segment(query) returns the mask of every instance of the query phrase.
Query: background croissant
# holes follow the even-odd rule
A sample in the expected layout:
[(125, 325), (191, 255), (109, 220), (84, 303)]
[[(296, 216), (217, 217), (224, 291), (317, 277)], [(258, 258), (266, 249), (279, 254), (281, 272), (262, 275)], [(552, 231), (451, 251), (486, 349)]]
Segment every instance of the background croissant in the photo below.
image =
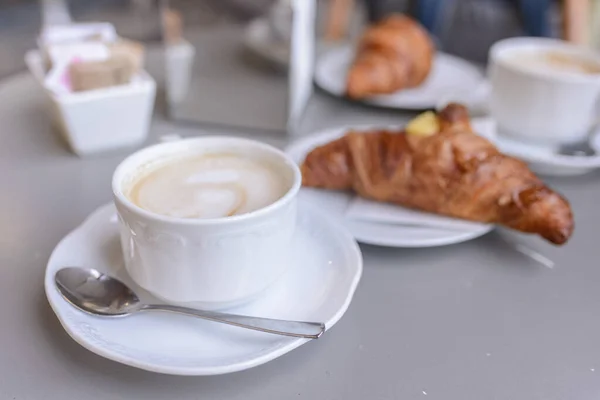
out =
[(363, 34), (360, 40), (355, 59), (347, 75), (347, 93), (349, 97), (358, 99), (377, 94), (388, 94), (399, 90), (418, 86), (426, 79), (430, 72), (434, 55), (434, 45), (427, 32), (418, 22), (404, 15), (399, 14), (388, 17), (367, 29)]
[(364, 197), (376, 200), (395, 203), (408, 207), (480, 222), (501, 224), (520, 231), (538, 234), (554, 244), (564, 244), (571, 235), (574, 227), (572, 212), (567, 201), (537, 178), (522, 161), (501, 154), (492, 143), (472, 132), (466, 109), (462, 105), (450, 104), (436, 116), (440, 132), (427, 136), (408, 135), (403, 132), (378, 131), (369, 133), (350, 132), (340, 139), (315, 149), (308, 154), (302, 166), (303, 184), (307, 186), (343, 190), (351, 189)]

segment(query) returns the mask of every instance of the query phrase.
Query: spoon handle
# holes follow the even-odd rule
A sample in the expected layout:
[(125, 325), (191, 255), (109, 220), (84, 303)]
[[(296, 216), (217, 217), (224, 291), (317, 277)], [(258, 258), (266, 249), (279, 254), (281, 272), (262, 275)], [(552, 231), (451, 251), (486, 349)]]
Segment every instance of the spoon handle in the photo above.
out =
[(200, 310), (171, 305), (144, 305), (141, 310), (159, 310), (194, 316), (211, 321), (223, 323), (243, 328), (280, 335), (313, 339), (317, 339), (323, 334), (325, 327), (324, 323), (278, 320), (274, 319), (229, 314), (220, 312)]

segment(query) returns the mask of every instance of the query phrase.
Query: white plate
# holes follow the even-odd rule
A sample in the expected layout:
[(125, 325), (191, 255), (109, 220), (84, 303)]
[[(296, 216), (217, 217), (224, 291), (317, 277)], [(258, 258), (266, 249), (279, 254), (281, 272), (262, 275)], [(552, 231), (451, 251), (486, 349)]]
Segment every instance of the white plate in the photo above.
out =
[(596, 135), (591, 144), (597, 152), (597, 156), (566, 156), (557, 154), (550, 148), (537, 146), (525, 143), (503, 136), (498, 135), (495, 121), (491, 118), (479, 118), (473, 120), (473, 127), (476, 132), (494, 142), (501, 151), (506, 154), (521, 159), (529, 164), (530, 168), (535, 172), (543, 175), (554, 176), (569, 176), (585, 174), (594, 170), (600, 168), (600, 135)]
[[(463, 242), (483, 235), (493, 229), (493, 225), (483, 225), (460, 231), (420, 226), (393, 224), (385, 224), (374, 222), (368, 222), (360, 220), (351, 220), (345, 217), (346, 210), (355, 196), (351, 193), (332, 191), (310, 188), (302, 188), (299, 194), (301, 200), (312, 203), (350, 231), (359, 242), (376, 245), (395, 247), (429, 247), (447, 245)], [(298, 164), (302, 163), (306, 155), (315, 147), (325, 144), (342, 136), (349, 130), (368, 130), (374, 127), (341, 127), (324, 130), (298, 140), (285, 150)]]
[[(118, 235), (118, 226), (115, 209), (112, 203), (97, 210), (78, 228), (65, 237), (56, 247), (48, 263), (45, 278), (45, 290), (50, 304), (68, 334), (80, 344), (95, 353), (121, 363), (156, 372), (181, 375), (213, 375), (243, 370), (268, 362), (306, 343), (308, 339), (298, 339), (257, 332), (179, 315), (157, 312), (142, 313), (123, 318), (105, 318), (88, 315), (74, 308), (61, 297), (54, 284), (54, 273), (64, 266), (83, 266), (96, 268), (119, 278), (133, 287), (143, 300), (154, 301), (149, 294), (133, 284), (124, 269)], [(319, 213), (304, 205), (300, 207), (298, 226), (294, 240), (295, 247), (290, 256), (291, 270), (263, 295), (253, 302), (227, 311), (241, 314), (275, 318), (324, 322), (328, 330), (340, 319), (347, 309), (362, 273), (362, 256), (356, 243), (346, 231), (335, 226)]]
[[(450, 96), (454, 93), (471, 93), (479, 90), (479, 86), (485, 83), (483, 73), (477, 67), (462, 59), (444, 53), (438, 52), (435, 57), (432, 70), (426, 81), (417, 88), (402, 90), (390, 95), (381, 95), (373, 96), (363, 100), (367, 104), (389, 108), (419, 110), (436, 107), (442, 98)], [(315, 71), (315, 78), (316, 84), (329, 93), (339, 97), (345, 97), (347, 72), (353, 60), (355, 52), (353, 46), (344, 46), (330, 51), (319, 57)]]
[(258, 18), (249, 23), (245, 31), (243, 40), (246, 48), (260, 57), (276, 65), (281, 68), (288, 68), (290, 52), (289, 45), (275, 40), (272, 37), (268, 21), (264, 18)]

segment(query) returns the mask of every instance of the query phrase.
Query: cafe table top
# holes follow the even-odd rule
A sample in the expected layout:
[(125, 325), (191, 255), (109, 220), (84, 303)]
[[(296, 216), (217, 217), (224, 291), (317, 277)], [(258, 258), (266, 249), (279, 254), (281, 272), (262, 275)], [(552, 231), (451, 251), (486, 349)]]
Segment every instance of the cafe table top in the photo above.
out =
[[(575, 212), (576, 234), (566, 246), (556, 248), (533, 237), (497, 230), (480, 238), (457, 245), (425, 249), (401, 249), (361, 245), (365, 270), (348, 312), (326, 335), (260, 367), (227, 375), (204, 377), (184, 377), (155, 374), (110, 361), (85, 350), (65, 333), (46, 300), (42, 284), (48, 257), (58, 242), (98, 207), (111, 201), (110, 178), (115, 167), (132, 149), (81, 158), (70, 153), (50, 124), (44, 109), (44, 99), (32, 77), (22, 72), (0, 82), (0, 354), (0, 399), (22, 400), (36, 399), (245, 399), (318, 399), (561, 400), (597, 399), (600, 395), (600, 230), (600, 174), (594, 173), (578, 177), (546, 179), (549, 184), (567, 196)], [(403, 123), (411, 116), (394, 111), (375, 110), (316, 93), (312, 119), (303, 132), (338, 124)], [(160, 116), (160, 103), (146, 144), (156, 142), (161, 136), (174, 133), (184, 137), (227, 132), (226, 128), (174, 124)], [(262, 139), (281, 148), (292, 139), (282, 134), (238, 131), (234, 134)], [(515, 242), (544, 255), (555, 264), (551, 268), (522, 254)]]

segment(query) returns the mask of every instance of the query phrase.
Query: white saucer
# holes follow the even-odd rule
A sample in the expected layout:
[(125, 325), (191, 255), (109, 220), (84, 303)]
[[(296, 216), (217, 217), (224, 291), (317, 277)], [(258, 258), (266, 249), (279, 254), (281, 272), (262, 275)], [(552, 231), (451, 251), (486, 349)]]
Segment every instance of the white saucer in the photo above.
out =
[[(402, 90), (394, 94), (373, 96), (363, 100), (367, 104), (389, 108), (417, 110), (435, 108), (439, 103), (441, 98), (447, 97), (456, 92), (465, 93), (472, 93), (478, 91), (480, 85), (486, 83), (482, 71), (467, 61), (444, 53), (438, 52), (435, 57), (432, 71), (426, 81), (418, 88)], [(345, 94), (347, 72), (354, 58), (355, 50), (353, 46), (347, 45), (329, 51), (318, 58), (315, 71), (315, 80), (317, 85), (331, 94), (343, 98)]]
[[(473, 239), (483, 235), (493, 229), (494, 225), (481, 225), (468, 229), (460, 230), (443, 229), (434, 227), (394, 224), (386, 224), (361, 220), (348, 219), (345, 215), (346, 210), (354, 198), (352, 193), (332, 191), (310, 188), (302, 188), (299, 194), (301, 200), (308, 202), (327, 212), (328, 216), (334, 219), (349, 230), (359, 242), (381, 246), (413, 248), (438, 246), (454, 244)], [(298, 164), (302, 163), (306, 155), (317, 146), (325, 144), (342, 136), (349, 130), (368, 130), (374, 127), (361, 127), (341, 127), (324, 130), (298, 140), (285, 150)], [(395, 127), (385, 127), (391, 130)]]
[(541, 175), (554, 176), (571, 176), (584, 174), (600, 168), (600, 136), (596, 135), (595, 140), (592, 144), (598, 154), (594, 156), (566, 156), (557, 154), (553, 149), (532, 145), (504, 136), (498, 135), (495, 121), (491, 118), (478, 118), (473, 120), (472, 124), (475, 131), (495, 143), (498, 148), (504, 153), (523, 160), (528, 163), (531, 169), (535, 172)]
[[(48, 263), (45, 278), (45, 290), (50, 304), (68, 334), (80, 344), (95, 353), (118, 362), (143, 369), (162, 373), (182, 375), (214, 375), (243, 370), (268, 362), (306, 343), (308, 339), (298, 339), (262, 333), (170, 313), (148, 312), (122, 318), (107, 318), (91, 316), (74, 308), (61, 297), (54, 284), (54, 273), (64, 266), (86, 266), (105, 271), (131, 285), (143, 300), (153, 301), (150, 295), (132, 283), (124, 270), (118, 235), (118, 224), (113, 204), (98, 209), (78, 228), (65, 237), (56, 247)], [(228, 310), (234, 313), (274, 318), (325, 322), (327, 330), (331, 328), (347, 310), (362, 273), (362, 256), (356, 243), (346, 231), (337, 227), (321, 214), (305, 205), (300, 207), (297, 232), (294, 239), (295, 247), (290, 256), (290, 271), (258, 299), (248, 304)]]
[(262, 58), (276, 65), (280, 68), (288, 68), (290, 52), (289, 45), (273, 39), (268, 20), (264, 18), (259, 18), (250, 22), (246, 28), (243, 39), (244, 45), (247, 49)]

